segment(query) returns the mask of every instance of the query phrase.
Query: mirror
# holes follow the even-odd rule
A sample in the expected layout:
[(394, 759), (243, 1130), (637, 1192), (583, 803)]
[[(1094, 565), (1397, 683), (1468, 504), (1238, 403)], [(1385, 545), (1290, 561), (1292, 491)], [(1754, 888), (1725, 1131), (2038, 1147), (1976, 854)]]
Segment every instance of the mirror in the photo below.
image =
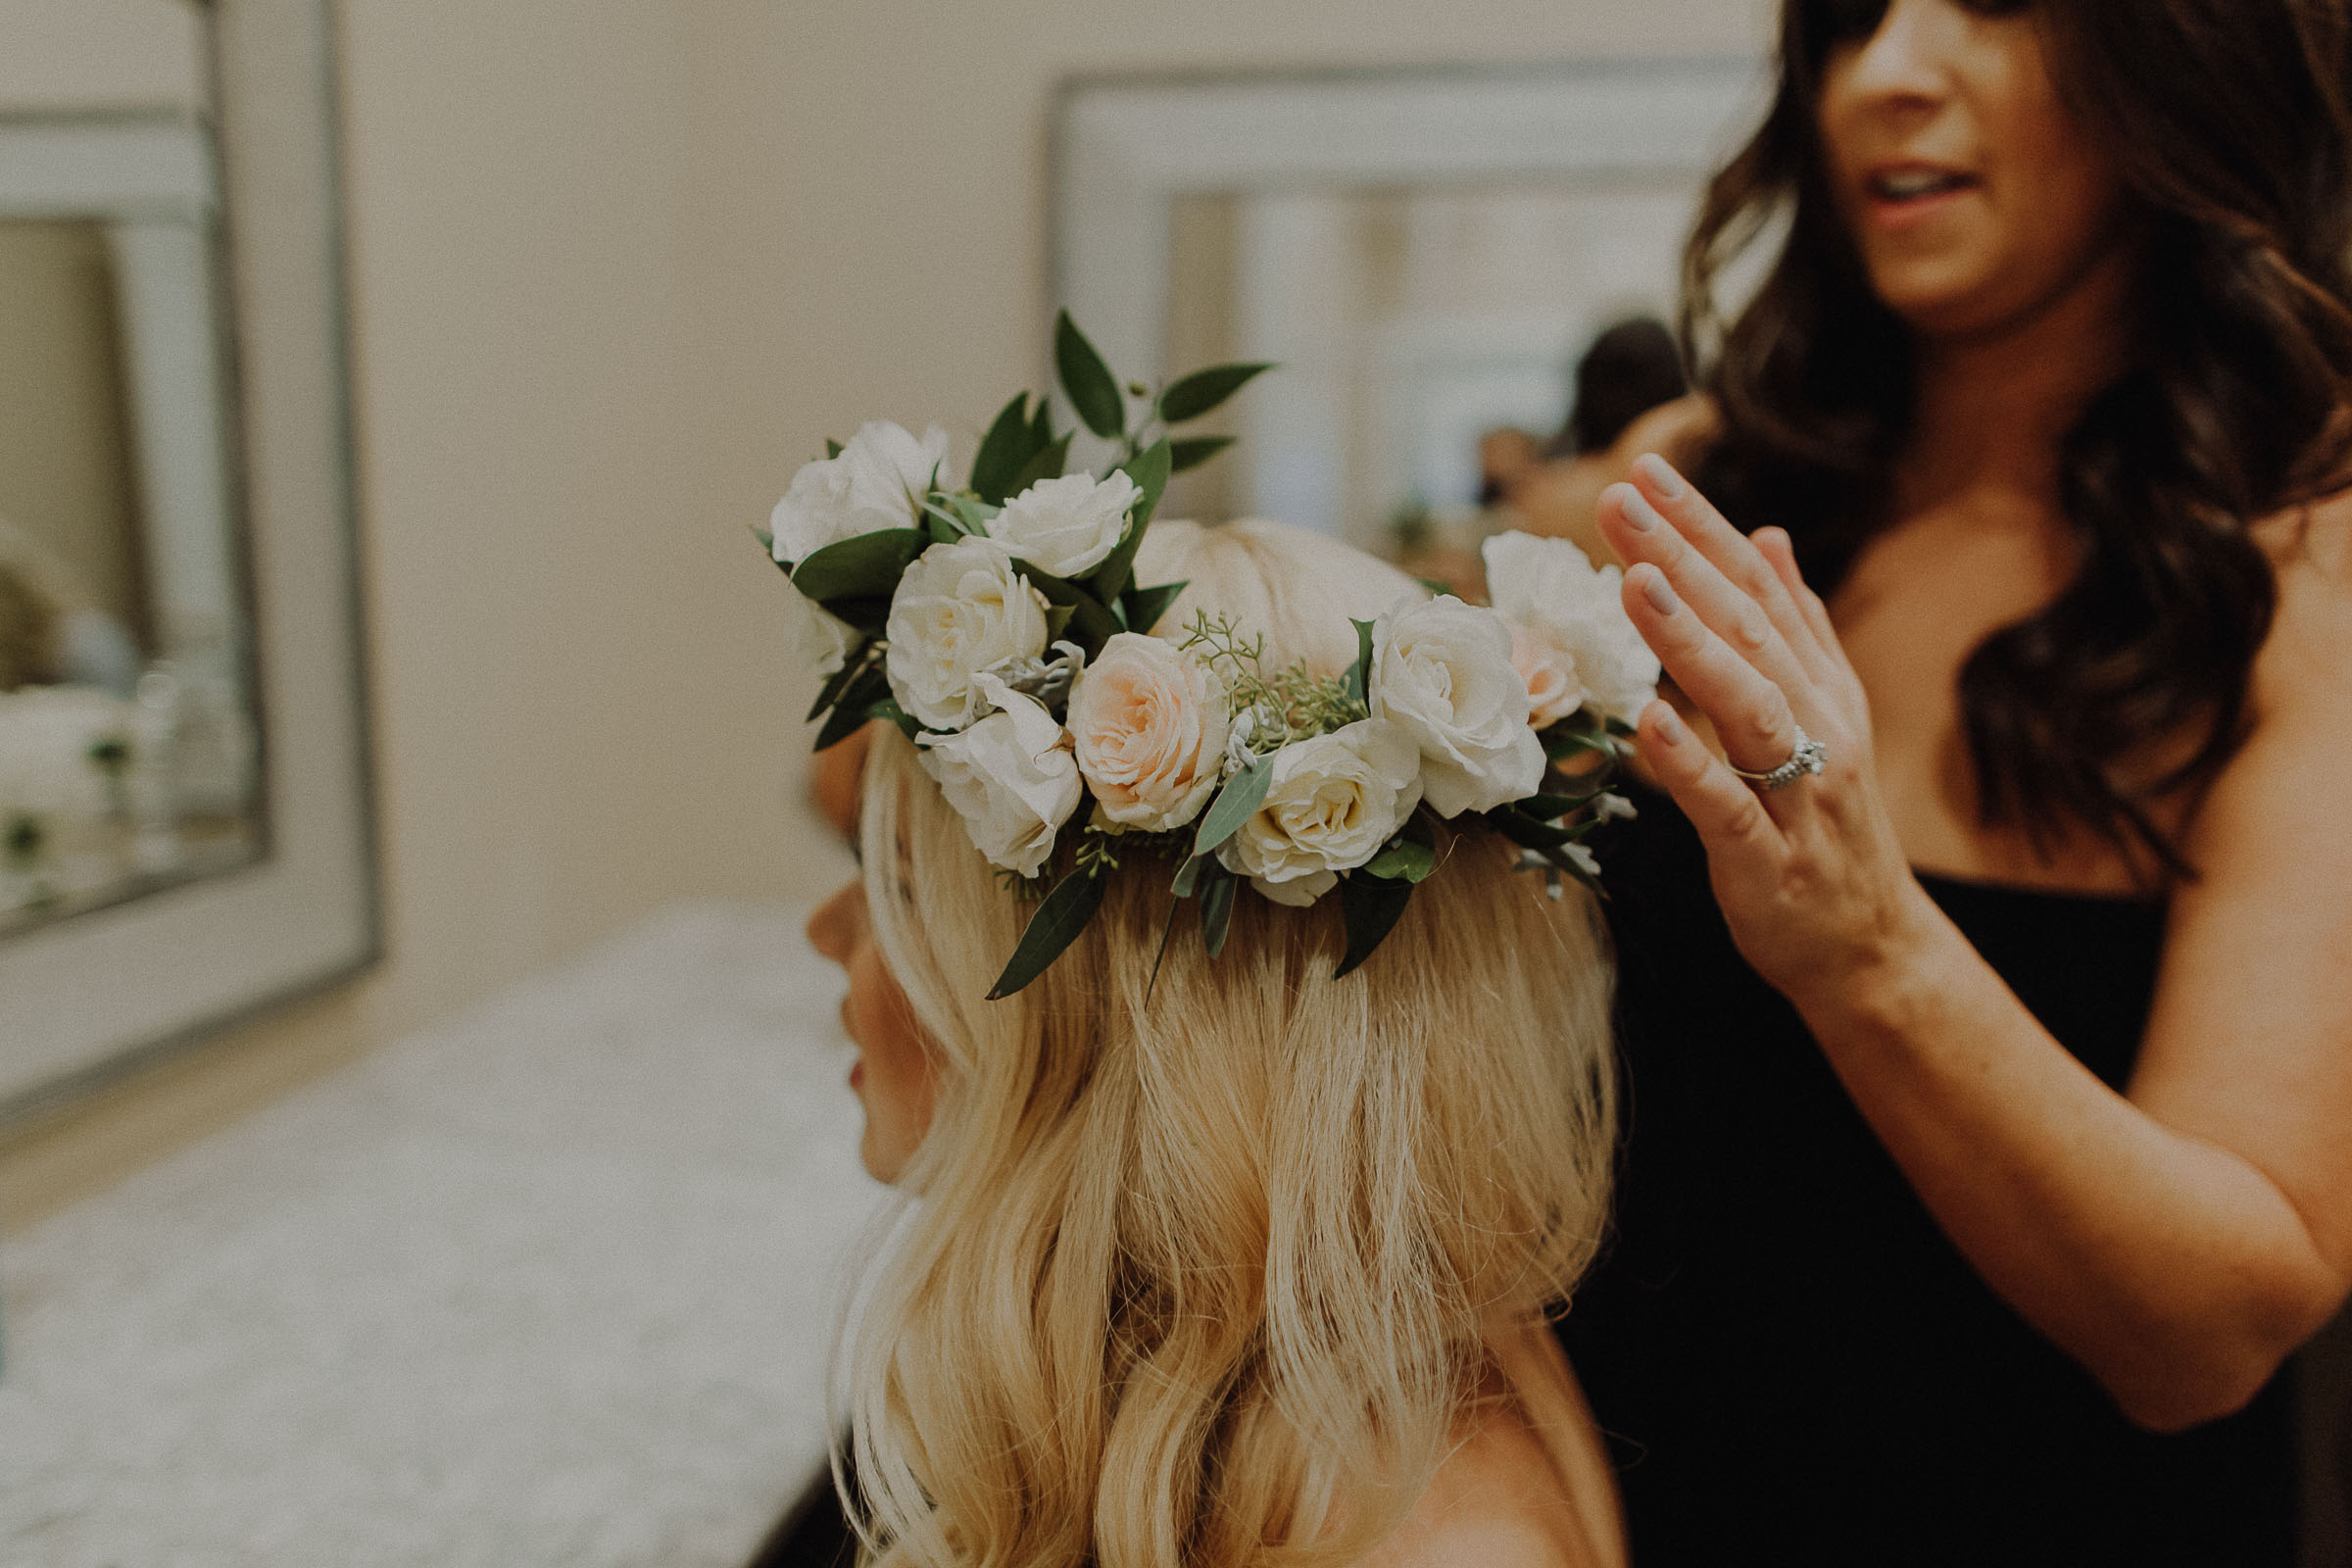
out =
[[(251, 861), (262, 848), (257, 721), (247, 662), (251, 642), (225, 442), (229, 425), (217, 267), (217, 175), (209, 132), (193, 118), (63, 110), (0, 125), (0, 167), (19, 173), (0, 185), (0, 936)], [(181, 64), (191, 84), (201, 79), (194, 16), (183, 3), (151, 18), (189, 51)], [(66, 175), (35, 183), (24, 177), (38, 162)]]
[(1663, 361), (1648, 407), (1680, 393), (1680, 370), (1657, 328), (1673, 317), (1682, 249), (1705, 177), (1753, 122), (1763, 84), (1755, 61), (1702, 60), (1284, 77), (1077, 83), (1063, 96), (1056, 126), (1055, 289), (1117, 366), (1147, 368), (1264, 359), (1283, 367), (1236, 399), (1220, 431), (1237, 442), (1218, 462), (1178, 477), (1164, 509), (1208, 520), (1258, 514), (1328, 532), (1440, 577), (1468, 561), (1479, 537), (1511, 520), (1493, 507), (1504, 477), (1575, 455), (1573, 370), (1608, 328), (1645, 319), (1657, 325), (1613, 335), (1613, 348), (1648, 343)]
[(358, 687), (330, 39), (320, 0), (0, 0), (0, 1122), (260, 1004), (346, 972), (373, 953), (373, 900)]

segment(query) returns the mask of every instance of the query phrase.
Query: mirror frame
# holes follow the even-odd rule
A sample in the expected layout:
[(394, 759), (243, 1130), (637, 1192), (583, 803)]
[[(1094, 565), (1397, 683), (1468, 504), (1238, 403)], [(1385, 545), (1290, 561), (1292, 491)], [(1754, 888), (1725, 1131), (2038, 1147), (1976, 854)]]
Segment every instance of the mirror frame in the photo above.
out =
[[(334, 36), (328, 0), (212, 0), (208, 12), (216, 109), (213, 125), (222, 200), (220, 250), (229, 339), (226, 397), (234, 491), (241, 504), (258, 726), (262, 740), (267, 849), (252, 864), (42, 925), (0, 943), (0, 1126), (15, 1122), (263, 1008), (338, 982), (375, 962), (381, 943), (355, 505)], [(41, 158), (38, 136), (0, 145), (0, 158)], [(7, 172), (21, 181), (38, 173), (20, 165)], [(121, 134), (141, 133), (127, 116)]]

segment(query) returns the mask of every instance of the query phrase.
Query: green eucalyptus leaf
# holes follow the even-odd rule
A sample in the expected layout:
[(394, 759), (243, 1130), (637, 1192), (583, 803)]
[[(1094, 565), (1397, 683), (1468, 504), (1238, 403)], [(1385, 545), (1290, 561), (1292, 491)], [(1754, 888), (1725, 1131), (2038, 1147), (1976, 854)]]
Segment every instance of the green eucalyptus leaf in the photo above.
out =
[(1219, 407), (1258, 374), (1274, 368), (1271, 363), (1227, 364), (1202, 369), (1180, 378), (1165, 389), (1158, 400), (1158, 415), (1169, 423), (1180, 423), (1196, 418)]
[(1350, 701), (1368, 706), (1373, 659), (1373, 636), (1376, 622), (1356, 620), (1350, 619), (1358, 634), (1358, 657), (1348, 672), (1347, 691)]
[(1197, 889), (1204, 868), (1214, 863), (1210, 857), (1195, 856), (1188, 858), (1180, 867), (1172, 883), (1172, 893), (1180, 900), (1192, 897)]
[(1040, 448), (1013, 480), (1008, 491), (1009, 496), (1018, 496), (1031, 486), (1045, 479), (1062, 476), (1066, 467), (1071, 435), (1066, 433)]
[(1064, 310), (1056, 318), (1054, 353), (1058, 378), (1073, 410), (1089, 429), (1102, 439), (1117, 439), (1125, 433), (1125, 403), (1117, 381), (1105, 362)]
[(828, 461), (839, 458), (844, 450), (842, 442), (828, 438), (825, 443), (826, 458)]
[(1364, 963), (1396, 926), (1415, 890), (1413, 882), (1385, 880), (1359, 870), (1341, 878), (1339, 890), (1347, 946), (1345, 956), (1333, 978), (1343, 978)]
[(1230, 922), (1241, 879), (1218, 862), (1210, 860), (1201, 892), (1201, 927), (1204, 946), (1211, 959), (1219, 956), (1229, 934)]
[(1234, 444), (1239, 438), (1230, 436), (1214, 436), (1182, 439), (1171, 441), (1171, 467), (1173, 472), (1183, 472), (1200, 466)]
[(1000, 505), (1014, 492), (1007, 487), (1045, 442), (1037, 440), (1027, 413), (1029, 394), (1025, 391), (1015, 396), (1000, 413), (986, 434), (974, 459), (970, 481), (971, 488), (983, 501)]
[(1148, 588), (1132, 586), (1122, 602), (1129, 629), (1149, 633), (1167, 612), (1169, 608), (1189, 585), (1186, 580)]
[(1362, 869), (1363, 873), (1376, 878), (1417, 884), (1427, 878), (1435, 868), (1436, 858), (1434, 848), (1430, 845), (1400, 838), (1387, 846)]
[(1084, 587), (1023, 566), (1022, 574), (1047, 600), (1050, 606), (1065, 608), (1071, 612), (1065, 625), (1090, 658), (1120, 628), (1108, 608)]
[(877, 530), (814, 550), (796, 566), (792, 582), (808, 598), (829, 606), (836, 599), (891, 598), (906, 568), (933, 541), (926, 528)]
[(1036, 978), (1076, 940), (1099, 909), (1106, 890), (1107, 876), (1075, 871), (1063, 877), (1044, 900), (1030, 919), (1010, 959), (986, 1000), (1001, 1000), (1019, 992)]
[(1089, 582), (1097, 597), (1107, 603), (1115, 602), (1130, 584), (1134, 559), (1170, 475), (1168, 443), (1164, 438), (1123, 466), (1119, 471), (1125, 472), (1142, 493), (1131, 512), (1131, 520), (1118, 546), (1097, 568)]
[(1206, 856), (1224, 844), (1260, 807), (1270, 785), (1274, 757), (1257, 758), (1249, 767), (1227, 780), (1209, 809), (1200, 819), (1193, 847), (1196, 857)]

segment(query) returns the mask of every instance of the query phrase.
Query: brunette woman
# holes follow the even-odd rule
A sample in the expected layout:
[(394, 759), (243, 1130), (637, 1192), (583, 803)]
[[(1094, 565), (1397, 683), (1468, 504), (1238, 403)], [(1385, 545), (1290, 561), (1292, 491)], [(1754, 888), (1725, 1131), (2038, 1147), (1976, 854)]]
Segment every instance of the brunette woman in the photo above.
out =
[[(2291, 1561), (2295, 1492), (2283, 1362), (2342, 1302), (2352, 1265), (2352, 546), (2348, 480), (2352, 200), (2345, 0), (1787, 1), (1779, 96), (1759, 134), (1715, 182), (1690, 250), (1690, 334), (1712, 361), (1682, 473), (1654, 457), (1602, 498), (1601, 527), (1627, 562), (1626, 605), (1690, 704), (1643, 714), (1639, 747), (1662, 788), (1607, 849), (1629, 1078), (1619, 1238), (1562, 1331), (1618, 1458), (1637, 1563), (2271, 1563)], [(1708, 303), (1721, 266), (1768, 237), (1784, 248), (1753, 302), (1720, 332)]]

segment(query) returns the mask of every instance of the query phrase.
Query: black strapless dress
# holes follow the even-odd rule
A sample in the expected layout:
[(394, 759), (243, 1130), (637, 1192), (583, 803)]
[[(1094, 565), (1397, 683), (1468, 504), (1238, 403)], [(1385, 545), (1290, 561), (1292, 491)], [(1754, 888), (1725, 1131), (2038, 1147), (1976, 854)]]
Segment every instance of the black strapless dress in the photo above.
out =
[[(1696, 832), (1663, 795), (1640, 792), (1641, 815), (1600, 843), (1619, 956), (1624, 1146), (1614, 1237), (1559, 1332), (1620, 1468), (1636, 1568), (1748, 1564), (2286, 1564), (2294, 1561), (2295, 1460), (2286, 1379), (2278, 1379), (2242, 1413), (2176, 1437), (2151, 1436), (2123, 1419), (2099, 1386), (1990, 1291), (1944, 1236), (1873, 1135), (1792, 1007), (1740, 958), (1713, 900)], [(2108, 1085), (2126, 1084), (2152, 999), (2165, 919), (2162, 903), (2041, 893), (1923, 877), (1930, 894), (2049, 1031)]]

